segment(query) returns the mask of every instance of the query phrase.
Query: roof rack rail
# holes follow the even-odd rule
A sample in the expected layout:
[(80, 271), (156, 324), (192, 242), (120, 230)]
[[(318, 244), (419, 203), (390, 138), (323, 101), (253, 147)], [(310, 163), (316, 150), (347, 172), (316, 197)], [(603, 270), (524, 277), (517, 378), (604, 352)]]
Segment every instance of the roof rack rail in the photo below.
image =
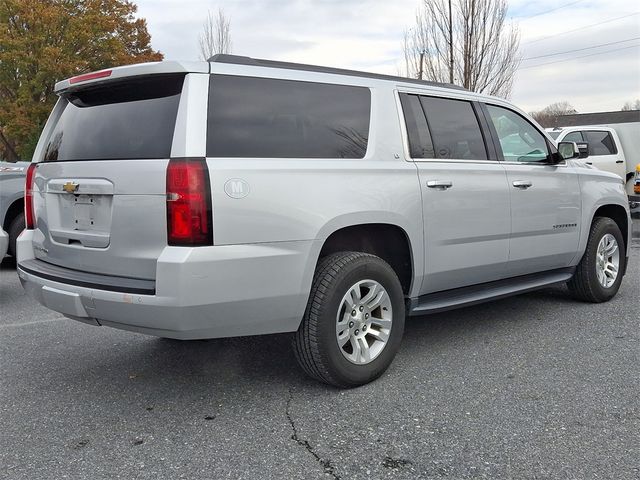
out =
[(337, 68), (287, 62), (250, 58), (252, 57), (224, 54), (215, 54), (207, 60), (209, 62), (255, 66), (313, 72), (343, 75), (362, 77), (375, 79), (397, 81), (408, 83), (467, 91), (464, 87), (447, 83), (441, 83), (403, 77)]

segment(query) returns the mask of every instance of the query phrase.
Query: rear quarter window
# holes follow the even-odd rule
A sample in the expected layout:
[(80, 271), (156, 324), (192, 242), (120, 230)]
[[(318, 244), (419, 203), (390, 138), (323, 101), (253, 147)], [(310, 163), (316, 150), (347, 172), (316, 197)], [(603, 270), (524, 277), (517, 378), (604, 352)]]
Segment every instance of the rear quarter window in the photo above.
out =
[(169, 158), (184, 75), (157, 75), (150, 77), (131, 78), (121, 81), (108, 82), (94, 87), (90, 86), (63, 96), (67, 103), (50, 136), (45, 148), (44, 161), (61, 161)]
[(589, 156), (612, 155), (617, 154), (617, 148), (610, 132), (604, 131), (594, 131), (590, 130), (584, 132), (589, 146)]
[(362, 87), (262, 78), (221, 75), (211, 75), (210, 82), (207, 134), (207, 157), (283, 158), (364, 158), (368, 143), (371, 99), (369, 89)]

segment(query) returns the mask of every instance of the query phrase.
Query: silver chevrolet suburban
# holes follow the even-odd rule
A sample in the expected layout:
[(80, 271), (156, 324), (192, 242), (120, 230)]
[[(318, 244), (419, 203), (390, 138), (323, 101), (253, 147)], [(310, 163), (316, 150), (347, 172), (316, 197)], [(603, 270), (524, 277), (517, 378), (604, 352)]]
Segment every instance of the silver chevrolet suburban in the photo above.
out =
[(18, 240), (18, 272), (25, 289), (42, 304), (75, 320), (179, 340), (294, 332), (293, 348), (302, 368), (314, 378), (341, 387), (359, 386), (380, 376), (393, 360), (402, 339), (405, 315), (424, 315), (566, 282), (575, 298), (591, 302), (606, 302), (617, 293), (626, 268), (630, 241), (630, 216), (621, 178), (581, 163), (575, 142), (557, 144), (527, 115), (504, 100), (476, 94), (454, 86), (338, 69), (221, 55), (202, 63), (165, 62), (121, 67), (71, 78), (55, 85), (59, 99), (43, 131), (26, 178), (25, 212), (27, 228)]

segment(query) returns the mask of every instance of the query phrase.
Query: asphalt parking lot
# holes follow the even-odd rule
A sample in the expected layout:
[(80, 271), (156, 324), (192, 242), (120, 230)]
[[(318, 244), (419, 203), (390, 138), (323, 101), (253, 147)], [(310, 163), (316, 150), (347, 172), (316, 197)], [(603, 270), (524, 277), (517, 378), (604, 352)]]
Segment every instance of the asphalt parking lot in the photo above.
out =
[(635, 240), (628, 274), (616, 299), (604, 305), (581, 304), (569, 299), (560, 287), (447, 313), (409, 320), (402, 349), (387, 374), (375, 383), (349, 391), (338, 391), (307, 379), (297, 366), (286, 335), (189, 342), (168, 341), (126, 332), (80, 324), (41, 307), (25, 295), (8, 258), (0, 266), (0, 479), (209, 478), (301, 479), (306, 478), (397, 478), (640, 479), (640, 299), (640, 239)]

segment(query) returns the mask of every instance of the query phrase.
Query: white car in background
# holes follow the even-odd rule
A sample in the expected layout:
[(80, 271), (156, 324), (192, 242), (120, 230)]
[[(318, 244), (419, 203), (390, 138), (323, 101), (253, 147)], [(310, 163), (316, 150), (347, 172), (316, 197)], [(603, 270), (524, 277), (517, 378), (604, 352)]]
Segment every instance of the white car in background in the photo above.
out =
[(629, 198), (630, 207), (633, 212), (640, 212), (640, 196), (634, 185), (640, 180), (640, 129), (640, 124), (636, 123), (601, 125), (587, 125), (556, 128), (547, 128), (546, 131), (558, 142), (576, 142), (581, 149), (586, 149), (587, 156), (586, 163), (599, 169), (619, 175), (624, 181), (627, 194)]

